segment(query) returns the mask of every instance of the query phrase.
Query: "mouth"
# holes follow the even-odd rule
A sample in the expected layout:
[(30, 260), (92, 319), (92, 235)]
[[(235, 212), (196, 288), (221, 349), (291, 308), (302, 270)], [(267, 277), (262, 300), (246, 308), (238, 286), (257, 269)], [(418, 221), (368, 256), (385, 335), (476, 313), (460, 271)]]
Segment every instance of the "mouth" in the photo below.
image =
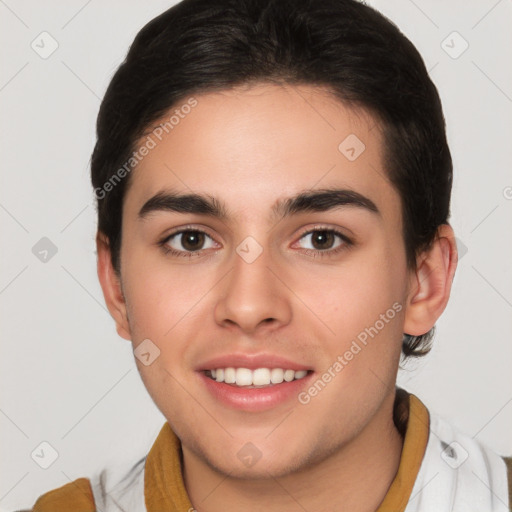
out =
[(300, 394), (306, 387), (310, 385), (315, 376), (314, 371), (305, 369), (295, 370), (288, 368), (257, 367), (253, 369), (232, 366), (224, 368), (220, 367), (198, 371), (199, 375), (205, 390), (214, 401), (223, 407), (249, 413), (260, 413), (283, 407), (290, 407), (297, 401)]
[(249, 368), (237, 368), (229, 367), (227, 368), (217, 368), (210, 370), (205, 370), (204, 374), (212, 380), (233, 386), (243, 388), (262, 388), (274, 386), (286, 382), (303, 379), (308, 373), (312, 373), (311, 370), (295, 370), (280, 368), (256, 368), (254, 371)]
[(253, 370), (248, 368), (238, 367), (228, 367), (226, 368), (217, 368), (204, 371), (205, 376), (217, 382), (240, 388), (263, 388), (272, 387), (287, 382), (287, 383), (303, 379), (313, 371), (309, 370), (297, 370), (282, 368), (257, 368)]

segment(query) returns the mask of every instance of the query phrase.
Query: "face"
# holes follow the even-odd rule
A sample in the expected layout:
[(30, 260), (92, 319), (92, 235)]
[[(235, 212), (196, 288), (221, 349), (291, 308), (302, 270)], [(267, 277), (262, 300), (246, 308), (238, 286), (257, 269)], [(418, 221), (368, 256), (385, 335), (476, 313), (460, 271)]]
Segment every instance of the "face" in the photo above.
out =
[(394, 390), (403, 333), (409, 274), (406, 264), (399, 196), (385, 176), (380, 129), (368, 113), (349, 109), (318, 88), (262, 85), (194, 96), (198, 103), (168, 133), (151, 135), (156, 144), (135, 168), (124, 202), (121, 256), (121, 280), (131, 341), (135, 348), (145, 339), (153, 360), (148, 366), (136, 359), (139, 371), (152, 398), (181, 440), (185, 455), (190, 454), (223, 473), (244, 477), (280, 476), (322, 460), (351, 441), (377, 418), (384, 402)]

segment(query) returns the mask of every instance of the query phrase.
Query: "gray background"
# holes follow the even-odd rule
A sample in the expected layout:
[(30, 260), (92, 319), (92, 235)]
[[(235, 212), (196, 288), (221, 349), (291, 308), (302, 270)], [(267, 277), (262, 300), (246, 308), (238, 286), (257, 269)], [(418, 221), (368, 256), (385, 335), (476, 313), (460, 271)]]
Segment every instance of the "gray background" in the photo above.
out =
[[(141, 26), (173, 4), (167, 1), (69, 1), (23, 2), (19, 0), (0, 0), (0, 102), (1, 148), (0, 219), (2, 231), (0, 278), (0, 302), (2, 337), (0, 421), (3, 462), (0, 475), (0, 511), (31, 505), (40, 494), (82, 476), (87, 477), (115, 461), (127, 466), (148, 451), (165, 420), (147, 394), (137, 372), (129, 343), (118, 337), (104, 304), (95, 271), (95, 213), (87, 166), (94, 141), (95, 119), (101, 98), (112, 75)], [(401, 370), (398, 383), (418, 395), (427, 406), (501, 454), (512, 454), (512, 259), (512, 149), (512, 57), (512, 1), (377, 0), (371, 3), (392, 19), (420, 50), (442, 97), (455, 169), (451, 222), (459, 239), (461, 255), (450, 303), (440, 322), (432, 355)], [(41, 32), (47, 31), (59, 46), (47, 59), (36, 52), (50, 51), (52, 40)], [(51, 449), (39, 443), (46, 441), (59, 455), (47, 470), (40, 467), (51, 462)], [(58, 250), (51, 253), (46, 236)]]

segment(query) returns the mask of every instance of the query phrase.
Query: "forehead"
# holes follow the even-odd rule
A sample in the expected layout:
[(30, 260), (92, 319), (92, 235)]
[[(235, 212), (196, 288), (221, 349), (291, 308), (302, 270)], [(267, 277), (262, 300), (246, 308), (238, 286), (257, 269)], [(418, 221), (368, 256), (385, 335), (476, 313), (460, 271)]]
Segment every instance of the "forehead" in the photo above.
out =
[(249, 212), (252, 207), (271, 208), (277, 200), (307, 189), (338, 187), (357, 191), (379, 202), (394, 201), (397, 195), (387, 178), (383, 167), (381, 131), (374, 118), (364, 110), (350, 108), (319, 87), (259, 84), (224, 91), (194, 95), (195, 104), (193, 108), (183, 108), (189, 97), (177, 103), (167, 114), (149, 128), (139, 144), (151, 139), (153, 147), (134, 169), (125, 203), (140, 207), (148, 198), (166, 189), (206, 194), (228, 200), (232, 211)]

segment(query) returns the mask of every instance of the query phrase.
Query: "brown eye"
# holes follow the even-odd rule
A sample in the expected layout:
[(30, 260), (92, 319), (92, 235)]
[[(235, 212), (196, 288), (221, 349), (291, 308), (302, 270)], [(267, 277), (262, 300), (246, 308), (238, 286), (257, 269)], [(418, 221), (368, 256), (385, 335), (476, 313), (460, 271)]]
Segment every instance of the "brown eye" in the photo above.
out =
[(196, 231), (189, 231), (181, 234), (181, 243), (184, 249), (191, 251), (200, 250), (204, 242), (204, 233)]
[(319, 250), (332, 248), (335, 240), (335, 237), (333, 233), (328, 231), (316, 231), (312, 233), (311, 241), (314, 248)]
[(193, 252), (214, 247), (214, 243), (210, 236), (201, 231), (195, 230), (183, 230), (172, 235), (166, 240), (165, 245), (169, 246), (173, 250), (177, 252)]
[(335, 231), (325, 229), (327, 230), (313, 230), (304, 234), (301, 238), (301, 247), (306, 249), (320, 251), (327, 251), (347, 243), (344, 237)]

